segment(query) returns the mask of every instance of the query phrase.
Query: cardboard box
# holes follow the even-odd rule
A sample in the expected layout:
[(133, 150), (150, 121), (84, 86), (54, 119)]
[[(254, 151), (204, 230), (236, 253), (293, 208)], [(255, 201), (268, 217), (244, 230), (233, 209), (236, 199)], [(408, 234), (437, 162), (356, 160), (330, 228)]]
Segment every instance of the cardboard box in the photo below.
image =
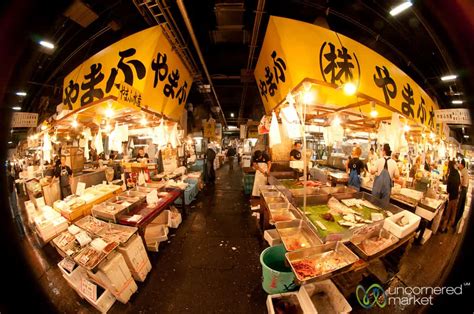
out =
[(123, 256), (128, 267), (131, 272), (134, 279), (138, 281), (143, 282), (148, 274), (152, 267), (146, 251), (141, 237), (135, 235), (123, 246), (118, 247), (117, 249)]
[[(319, 282), (300, 286), (300, 294), (299, 296), (302, 301), (303, 309), (304, 313), (313, 313), (315, 314), (319, 312), (326, 313), (349, 313), (353, 310), (348, 302), (330, 279)], [(313, 301), (315, 300), (314, 295), (323, 292), (326, 299), (324, 303), (322, 302), (318, 303)], [(331, 308), (325, 308), (329, 304)]]
[[(387, 230), (397, 237), (401, 239), (417, 229), (420, 223), (421, 219), (419, 216), (406, 210), (404, 210), (392, 216), (385, 219), (384, 223), (383, 228)], [(394, 222), (404, 215), (409, 221), (408, 225), (401, 227)]]

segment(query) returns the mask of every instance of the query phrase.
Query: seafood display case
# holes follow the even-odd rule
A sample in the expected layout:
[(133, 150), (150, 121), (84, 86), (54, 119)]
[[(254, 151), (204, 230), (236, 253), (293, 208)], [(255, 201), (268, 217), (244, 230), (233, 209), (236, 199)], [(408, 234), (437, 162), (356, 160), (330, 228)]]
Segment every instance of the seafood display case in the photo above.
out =
[(296, 278), (300, 284), (304, 284), (317, 281), (323, 280), (342, 272), (359, 260), (358, 256), (355, 254), (346, 246), (341, 242), (333, 242), (306, 249), (304, 249), (285, 253), (286, 258), (295, 274)]
[(278, 222), (275, 224), (276, 228), (285, 247), (287, 251), (293, 251), (297, 250), (316, 246), (322, 244), (322, 242), (310, 227), (306, 221), (299, 219), (292, 220), (294, 221)]
[(355, 235), (351, 239), (351, 248), (353, 248), (356, 254), (365, 260), (366, 260), (375, 255), (396, 244), (400, 240), (387, 230), (383, 228), (383, 224), (378, 224)]

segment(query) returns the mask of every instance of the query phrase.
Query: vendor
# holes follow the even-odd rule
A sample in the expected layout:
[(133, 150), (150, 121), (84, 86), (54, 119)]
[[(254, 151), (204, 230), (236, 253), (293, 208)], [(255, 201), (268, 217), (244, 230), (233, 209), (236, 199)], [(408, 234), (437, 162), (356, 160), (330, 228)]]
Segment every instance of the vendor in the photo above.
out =
[(267, 184), (267, 178), (270, 172), (271, 168), (271, 160), (268, 154), (259, 150), (256, 150), (252, 158), (252, 166), (256, 171), (253, 188), (252, 192), (252, 196), (257, 197), (259, 196), (259, 190), (260, 186)]
[(376, 197), (380, 199), (384, 205), (388, 205), (390, 200), (390, 195), (394, 180), (399, 178), (399, 170), (395, 161), (390, 158), (391, 154), (390, 144), (384, 144), (382, 152), (382, 158), (378, 159), (375, 165), (375, 169), (371, 169), (371, 173), (376, 175), (373, 186), (372, 194)]
[[(56, 166), (54, 173), (54, 177), (59, 179), (60, 188), (61, 194), (61, 199), (63, 199), (72, 194), (71, 187), (71, 183), (72, 171), (70, 167), (66, 165), (66, 157), (62, 155), (59, 165)], [(55, 180), (50, 184), (52, 185), (54, 181)]]
[(301, 154), (301, 142), (296, 142), (295, 141), (294, 146), (290, 153), (290, 160), (294, 161), (295, 160), (301, 160), (302, 155)]
[(443, 233), (447, 231), (449, 232), (451, 228), (455, 228), (455, 221), (457, 209), (458, 200), (459, 192), (459, 188), (461, 184), (460, 176), (458, 171), (455, 166), (456, 162), (453, 160), (449, 161), (448, 168), (447, 191), (449, 195), (448, 200), (448, 205), (443, 218), (440, 229)]
[(360, 177), (361, 172), (366, 170), (367, 166), (359, 159), (362, 153), (361, 147), (354, 147), (352, 151), (351, 157), (346, 164), (346, 171), (349, 175), (348, 186), (352, 187), (358, 191), (360, 191), (361, 180)]
[(465, 159), (462, 159), (460, 163), (459, 162), (458, 167), (460, 174), (460, 178), (461, 184), (459, 197), (458, 204), (458, 208), (455, 223), (456, 225), (462, 216), (464, 212), (469, 182), (469, 174), (466, 165)]
[(138, 152), (136, 157), (137, 161), (141, 161), (143, 159), (149, 159), (149, 157), (147, 153), (145, 153), (143, 148), (139, 148)]

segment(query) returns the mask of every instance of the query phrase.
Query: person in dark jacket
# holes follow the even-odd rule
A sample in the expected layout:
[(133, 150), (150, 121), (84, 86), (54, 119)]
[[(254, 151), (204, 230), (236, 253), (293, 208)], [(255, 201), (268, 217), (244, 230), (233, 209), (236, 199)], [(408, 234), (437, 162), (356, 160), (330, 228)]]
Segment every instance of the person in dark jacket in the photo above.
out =
[(457, 207), (459, 192), (460, 180), (460, 176), (458, 171), (455, 167), (455, 161), (449, 161), (448, 167), (447, 190), (449, 197), (448, 205), (446, 211), (445, 215), (444, 215), (442, 224), (441, 231), (442, 232), (450, 231), (450, 229), (456, 227), (454, 226), (456, 215)]

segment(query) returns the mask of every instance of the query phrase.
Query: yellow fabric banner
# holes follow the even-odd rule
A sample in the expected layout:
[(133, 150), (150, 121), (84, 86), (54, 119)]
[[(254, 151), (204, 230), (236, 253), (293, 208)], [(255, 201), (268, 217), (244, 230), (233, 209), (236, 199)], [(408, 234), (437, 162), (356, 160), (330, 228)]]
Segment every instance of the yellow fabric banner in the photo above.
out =
[[(341, 107), (366, 99), (390, 106), (390, 110), (376, 107), (388, 117), (391, 111), (398, 112), (413, 121), (435, 131), (436, 127), (435, 110), (440, 109), (437, 105), (422, 89), (418, 84), (392, 63), (369, 48), (347, 37), (330, 30), (315, 25), (286, 18), (271, 16), (268, 25), (264, 41), (254, 73), (261, 97), (268, 115), (291, 90), (305, 78), (309, 78), (337, 86), (337, 88), (325, 88), (318, 91), (317, 102), (323, 105), (334, 105)], [(339, 87), (350, 81), (357, 86), (357, 93), (353, 96), (346, 96)], [(365, 113), (370, 112), (370, 105), (364, 105), (361, 111)]]
[[(154, 112), (162, 114), (171, 119), (179, 119), (186, 102), (187, 97), (192, 84), (193, 78), (181, 60), (173, 50), (171, 45), (162, 32), (160, 26), (155, 26), (136, 33), (117, 42), (91, 57), (66, 76), (63, 83), (63, 103), (70, 109), (74, 110), (110, 95), (116, 96)], [(138, 91), (130, 96), (129, 91)], [(134, 89), (127, 88), (129, 86)]]

